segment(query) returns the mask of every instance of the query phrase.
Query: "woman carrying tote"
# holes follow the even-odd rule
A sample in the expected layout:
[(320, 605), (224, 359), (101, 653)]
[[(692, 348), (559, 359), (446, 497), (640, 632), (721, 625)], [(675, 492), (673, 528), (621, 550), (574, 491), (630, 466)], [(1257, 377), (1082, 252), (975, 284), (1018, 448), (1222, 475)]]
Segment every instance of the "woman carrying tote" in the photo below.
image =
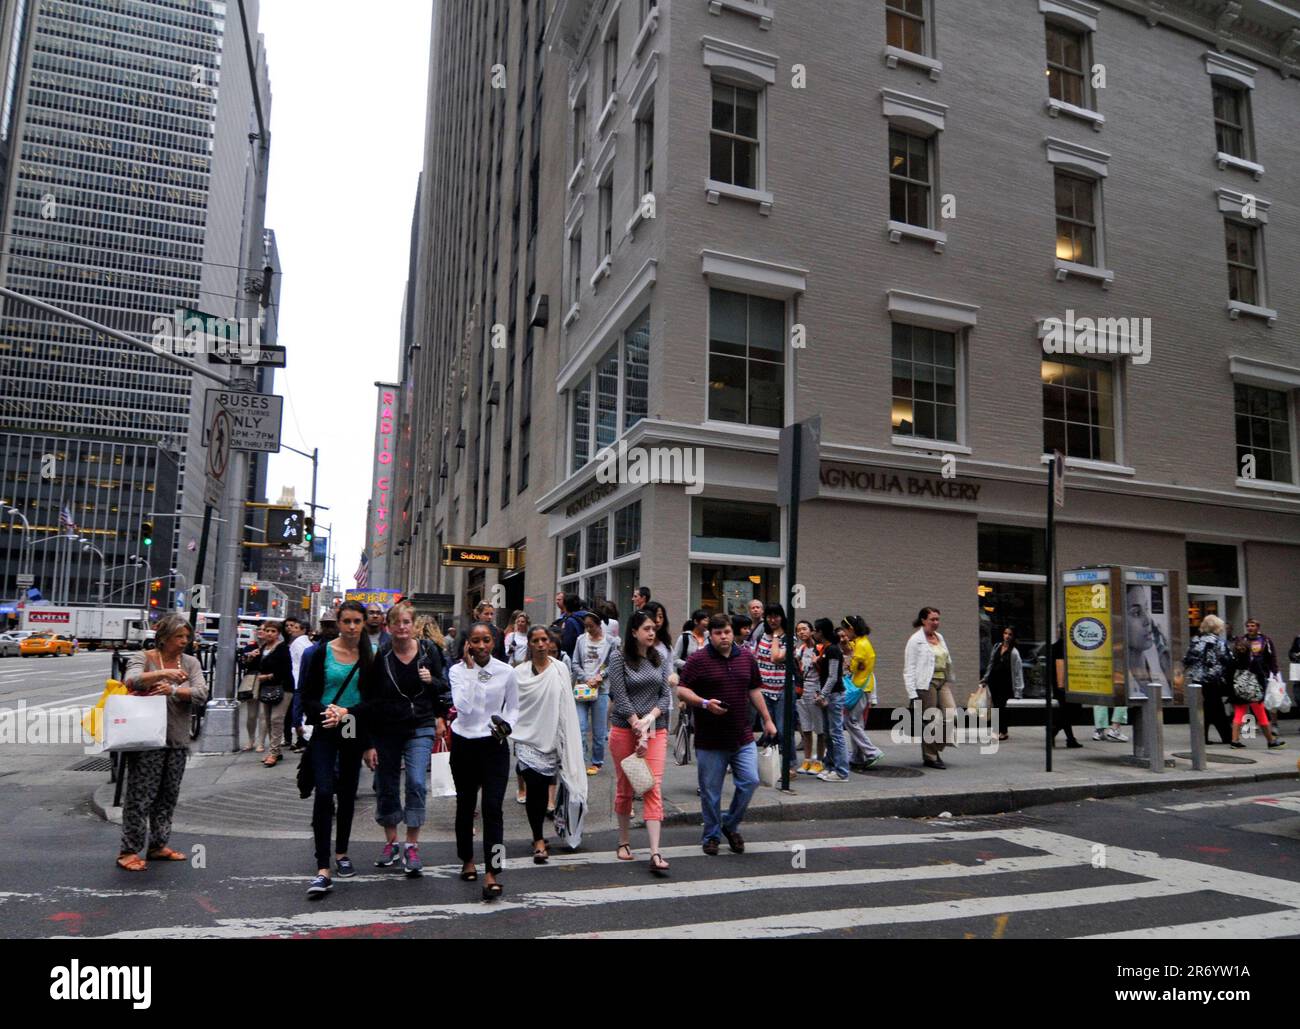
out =
[(308, 887), (308, 898), (319, 899), (333, 888), (330, 874), (331, 830), (335, 828), (335, 806), (337, 800), (337, 825), (334, 851), (336, 875), (345, 879), (356, 874), (348, 852), (362, 757), (366, 749), (360, 712), (363, 707), (363, 695), (370, 690), (372, 657), (368, 635), (364, 632), (367, 609), (357, 601), (345, 601), (337, 612), (338, 637), (314, 646), (304, 654), (301, 667), (302, 709), (307, 722), (314, 727), (304, 759), (309, 762), (314, 783), (312, 827), (318, 871)]
[(269, 728), (269, 753), (262, 763), (270, 769), (280, 762), (285, 718), (291, 706), (294, 687), (291, 656), (287, 645), (283, 644), (283, 630), (280, 622), (268, 620), (260, 626), (263, 645), (257, 668), (257, 683), (255, 695), (266, 712), (265, 720)]
[(576, 642), (572, 658), (572, 678), (587, 775), (594, 776), (598, 774), (604, 762), (608, 728), (609, 687), (607, 680), (607, 666), (613, 645), (605, 630), (602, 618), (596, 612), (587, 612), (584, 618), (585, 633)]
[(571, 680), (563, 663), (550, 655), (550, 641), (547, 627), (536, 625), (528, 632), (529, 659), (512, 669), (518, 696), (518, 717), (510, 737), (514, 740), (517, 771), (526, 784), (526, 812), (533, 837), (533, 859), (535, 864), (546, 864), (549, 854), (544, 833), (552, 785), (558, 776), (565, 792), (564, 810), (556, 814), (557, 828), (570, 848), (579, 846), (587, 793), (578, 711)]
[(133, 653), (128, 661), (123, 683), (135, 696), (161, 696), (167, 698), (166, 748), (126, 753), (127, 788), (123, 811), (123, 833), (117, 865), (126, 871), (141, 872), (148, 866), (138, 853), (149, 843), (148, 860), (184, 861), (189, 856), (168, 847), (172, 822), (188, 754), (192, 706), (205, 704), (209, 692), (198, 659), (184, 652), (190, 644), (191, 630), (185, 618), (175, 614), (162, 617), (156, 625), (156, 649)]
[(1005, 711), (1007, 703), (1012, 696), (1022, 696), (1024, 688), (1022, 660), (1015, 644), (1016, 640), (1014, 628), (1007, 626), (1003, 630), (1001, 643), (994, 648), (980, 685), (989, 689), (992, 708), (996, 713), (996, 723), (999, 740), (1009, 740)]
[[(926, 767), (942, 770), (946, 768), (941, 756), (943, 748), (954, 741), (951, 722), (955, 715), (955, 705), (950, 686), (952, 679), (952, 659), (943, 636), (938, 632), (940, 611), (931, 607), (922, 607), (914, 624), (916, 630), (905, 647), (904, 680), (909, 699), (922, 701), (922, 725), (918, 728), (922, 736), (923, 762)], [(936, 741), (929, 739), (934, 733), (925, 729), (936, 720), (942, 724), (942, 736)]]
[(644, 608), (629, 618), (622, 649), (611, 652), (608, 675), (613, 726), (610, 733), (609, 750), (615, 766), (617, 779), (614, 809), (618, 819), (620, 838), (616, 856), (621, 860), (633, 860), (630, 838), (630, 822), (635, 791), (622, 766), (623, 760), (634, 753), (644, 759), (652, 773), (654, 785), (643, 797), (643, 814), (649, 838), (652, 872), (661, 875), (668, 871), (669, 865), (659, 852), (663, 807), (661, 790), (668, 740), (667, 721), (672, 699), (670, 680), (673, 676), (671, 655), (657, 646), (655, 621)]

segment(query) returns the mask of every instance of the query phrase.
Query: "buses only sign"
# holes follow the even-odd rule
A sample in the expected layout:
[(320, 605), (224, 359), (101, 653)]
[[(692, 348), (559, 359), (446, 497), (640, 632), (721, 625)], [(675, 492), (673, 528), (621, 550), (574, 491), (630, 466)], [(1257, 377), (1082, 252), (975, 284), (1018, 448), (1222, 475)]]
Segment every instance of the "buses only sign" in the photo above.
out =
[(237, 390), (207, 389), (205, 395), (205, 425), (211, 425), (211, 416), (215, 404), (229, 414), (232, 426), (230, 448), (234, 450), (275, 453), (279, 452), (283, 403), (283, 397)]

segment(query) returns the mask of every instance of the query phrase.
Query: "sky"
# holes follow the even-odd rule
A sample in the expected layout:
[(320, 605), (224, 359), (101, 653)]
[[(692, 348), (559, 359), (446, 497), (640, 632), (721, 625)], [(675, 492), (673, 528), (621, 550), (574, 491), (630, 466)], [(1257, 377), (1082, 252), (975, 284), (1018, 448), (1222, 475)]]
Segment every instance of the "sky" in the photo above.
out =
[[(320, 448), (317, 501), (331, 509), (316, 516), (319, 535), (331, 524), (340, 588), (351, 588), (364, 541), (366, 504), (370, 494), (378, 380), (391, 381), (397, 376), (402, 302), (408, 269), (410, 225), (419, 172), (422, 166), (431, 8), (430, 0), (383, 0), (382, 6), (360, 7), (350, 0), (262, 0), (258, 27), (266, 41), (271, 84), (271, 157), (266, 224), (275, 231), (283, 270), (277, 315), (278, 343), (287, 347), (287, 369), (275, 372), (275, 392), (286, 397), (281, 442), (305, 451)], [(286, 450), (270, 458), (267, 495), (277, 501), (283, 486), (292, 486), (301, 505), (311, 498), (311, 461)], [(371, 587), (402, 586), (371, 581)]]

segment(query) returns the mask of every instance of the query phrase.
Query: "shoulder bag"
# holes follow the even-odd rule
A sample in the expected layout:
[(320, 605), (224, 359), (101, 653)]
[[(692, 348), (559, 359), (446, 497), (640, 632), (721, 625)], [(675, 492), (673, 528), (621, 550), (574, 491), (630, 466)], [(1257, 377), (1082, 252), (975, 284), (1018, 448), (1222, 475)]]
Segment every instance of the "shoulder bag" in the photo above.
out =
[[(314, 765), (312, 757), (312, 749), (318, 732), (322, 731), (322, 726), (316, 726), (301, 754), (296, 776), (300, 799), (306, 799), (311, 796), (315, 788)], [(358, 659), (327, 707), (336, 703), (339, 698), (347, 688), (360, 666), (360, 655)], [(322, 659), (328, 658), (328, 653)]]

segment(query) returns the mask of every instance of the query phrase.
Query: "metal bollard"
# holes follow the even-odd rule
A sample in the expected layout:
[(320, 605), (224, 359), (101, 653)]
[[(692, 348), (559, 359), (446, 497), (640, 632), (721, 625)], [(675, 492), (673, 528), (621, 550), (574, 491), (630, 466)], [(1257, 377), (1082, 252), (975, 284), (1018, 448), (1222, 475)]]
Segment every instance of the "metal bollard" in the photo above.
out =
[(1147, 683), (1148, 698), (1144, 701), (1143, 737), (1149, 763), (1150, 771), (1163, 772), (1165, 768), (1163, 745), (1163, 735), (1161, 687), (1159, 683)]
[(1205, 716), (1203, 705), (1203, 690), (1201, 684), (1187, 683), (1184, 688), (1188, 709), (1190, 740), (1190, 746), (1192, 757), (1192, 766), (1194, 770), (1205, 770), (1207, 763), (1206, 755)]

